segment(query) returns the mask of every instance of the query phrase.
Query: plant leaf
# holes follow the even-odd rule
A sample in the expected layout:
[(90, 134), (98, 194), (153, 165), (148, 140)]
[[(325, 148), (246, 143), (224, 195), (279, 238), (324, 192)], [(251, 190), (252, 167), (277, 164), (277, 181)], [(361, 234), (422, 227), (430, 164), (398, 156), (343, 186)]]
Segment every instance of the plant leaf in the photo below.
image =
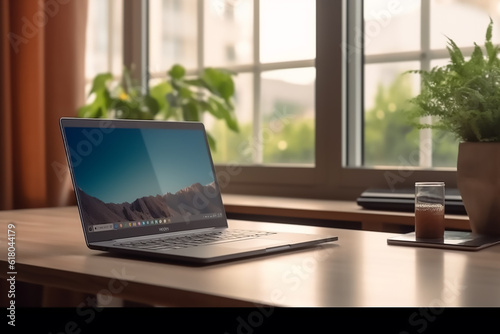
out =
[(184, 67), (178, 64), (174, 64), (168, 72), (169, 75), (174, 79), (181, 79), (185, 76), (185, 72), (186, 72)]
[(101, 92), (105, 90), (107, 90), (107, 88), (106, 84), (108, 81), (113, 79), (113, 77), (111, 73), (101, 73), (103, 74), (99, 74), (94, 78), (91, 89), (90, 94), (95, 93)]
[(170, 105), (167, 100), (167, 95), (172, 92), (172, 86), (168, 82), (164, 81), (156, 85), (150, 89), (150, 96), (155, 99), (158, 106), (158, 112), (162, 113), (164, 118), (168, 118), (168, 114)]
[(216, 152), (217, 147), (216, 146), (216, 142), (213, 136), (207, 131), (206, 133), (207, 137), (207, 140), (209, 144), (210, 149), (214, 152)]
[(493, 21), (491, 17), (490, 18), (490, 22), (488, 26), (486, 31), (486, 35), (485, 37), (487, 42), (491, 42), (492, 37)]
[(187, 121), (200, 121), (198, 105), (195, 102), (191, 101), (182, 106), (183, 118)]
[(159, 112), (160, 108), (158, 103), (157, 100), (150, 95), (146, 95), (145, 94), (143, 102), (145, 107), (146, 107), (145, 114), (144, 116), (148, 118), (146, 119), (151, 119)]
[(484, 58), (483, 53), (480, 47), (475, 43), (474, 44), (474, 48), (470, 61), (476, 65), (474, 66), (482, 66), (482, 65), (484, 62)]
[(97, 90), (94, 94), (94, 100), (90, 103), (78, 109), (78, 117), (93, 118), (107, 117), (107, 111), (111, 103), (111, 98), (109, 93), (107, 89)]
[(201, 78), (205, 83), (207, 88), (213, 93), (227, 100), (233, 96), (235, 90), (234, 83), (231, 76), (230, 72), (225, 71), (212, 68), (207, 68), (201, 73)]
[(455, 65), (459, 65), (463, 64), (464, 60), (465, 60), (463, 55), (461, 51), (456, 44), (451, 38), (448, 38), (448, 45), (450, 45), (446, 48), (448, 49), (452, 64)]

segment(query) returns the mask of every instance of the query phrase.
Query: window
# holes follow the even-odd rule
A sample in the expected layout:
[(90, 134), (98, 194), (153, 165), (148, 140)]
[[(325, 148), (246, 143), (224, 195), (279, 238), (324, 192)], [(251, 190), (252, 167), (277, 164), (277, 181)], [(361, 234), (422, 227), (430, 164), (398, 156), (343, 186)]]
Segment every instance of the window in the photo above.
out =
[(208, 117), (204, 120), (207, 128), (217, 140), (217, 149), (213, 154), (215, 163), (236, 163), (242, 165), (273, 165), (280, 164), (313, 166), (315, 162), (314, 151), (315, 123), (314, 97), (315, 67), (315, 2), (308, 0), (296, 0), (292, 2), (284, 0), (203, 0), (149, 0), (150, 68), (152, 79), (164, 76), (169, 67), (180, 62), (191, 74), (204, 67), (223, 67), (236, 73), (236, 109), (241, 132), (235, 133), (227, 129), (223, 122), (214, 121)]
[[(317, 135), (315, 86), (316, 72), (315, 66), (316, 40), (316, 1), (298, 0), (292, 3), (282, 0), (104, 0), (89, 0), (86, 74), (88, 82), (87, 93), (93, 76), (104, 71), (110, 71), (119, 79), (123, 64), (149, 69), (140, 73), (141, 79), (153, 80), (164, 76), (169, 67), (175, 63), (180, 63), (193, 73), (206, 66), (224, 67), (236, 73), (236, 101), (241, 131), (237, 134), (230, 132), (218, 122), (207, 120), (207, 128), (216, 134), (218, 145), (214, 158), (221, 173), (229, 171), (231, 181), (226, 190), (242, 187), (248, 194), (249, 188), (262, 189), (259, 185), (285, 186), (305, 186), (316, 183), (324, 158), (318, 157), (315, 145)], [(149, 28), (149, 40), (143, 35), (145, 22)], [(144, 50), (149, 50), (149, 57), (144, 56)], [(144, 72), (149, 72), (149, 76), (144, 76)]]
[[(447, 36), (453, 39), (467, 54), (471, 53), (475, 42), (482, 43), (490, 17), (496, 22), (500, 22), (500, 8), (498, 1), (490, 0), (479, 1), (467, 0), (414, 0), (406, 1), (384, 0), (349, 1), (350, 10), (360, 13), (349, 24), (352, 46), (361, 46), (364, 57), (362, 62), (360, 53), (351, 48), (349, 58), (353, 60), (350, 68), (352, 74), (363, 82), (362, 86), (351, 85), (351, 101), (363, 101), (357, 104), (350, 103), (349, 114), (357, 114), (363, 126), (351, 129), (355, 132), (348, 143), (353, 156), (349, 162), (349, 166), (395, 166), (406, 164), (424, 168), (447, 167), (455, 168), (458, 150), (458, 141), (450, 135), (426, 129), (419, 131), (408, 123), (407, 100), (419, 93), (419, 77), (415, 74), (403, 74), (409, 70), (428, 70), (437, 65), (442, 65), (448, 62)], [(496, 42), (500, 41), (500, 25), (496, 24), (493, 35)], [(364, 29), (359, 29), (362, 16)]]
[(426, 180), (445, 181), (447, 186), (456, 186), (454, 166), (457, 146), (452, 139), (427, 131), (419, 132), (407, 125), (401, 109), (408, 97), (419, 92), (419, 78), (415, 75), (400, 75), (410, 69), (427, 69), (446, 61), (445, 36), (453, 37), (464, 50), (471, 50), (473, 40), (481, 43), (490, 15), (495, 21), (494, 39), (500, 40), (500, 10), (496, 1), (448, 0), (347, 0), (341, 1), (319, 0), (149, 0), (148, 21), (149, 39), (147, 44), (140, 32), (146, 16), (144, 7), (136, 0), (109, 0), (104, 3), (122, 2), (127, 24), (120, 31), (102, 26), (115, 41), (124, 30), (123, 60), (126, 64), (140, 56), (135, 51), (149, 49), (149, 79), (161, 78), (172, 64), (180, 63), (193, 73), (206, 66), (223, 67), (236, 72), (236, 101), (241, 130), (238, 134), (228, 131), (218, 122), (207, 120), (207, 129), (217, 136), (218, 148), (214, 155), (223, 191), (236, 193), (342, 199), (354, 199), (368, 187), (412, 187), (415, 181)]
[(106, 72), (110, 72), (117, 76), (121, 74), (123, 61), (123, 49), (122, 45), (123, 37), (123, 0), (88, 0), (88, 13), (86, 39), (85, 68), (85, 76), (87, 83), (86, 92), (90, 91), (90, 84), (93, 78), (99, 73)]

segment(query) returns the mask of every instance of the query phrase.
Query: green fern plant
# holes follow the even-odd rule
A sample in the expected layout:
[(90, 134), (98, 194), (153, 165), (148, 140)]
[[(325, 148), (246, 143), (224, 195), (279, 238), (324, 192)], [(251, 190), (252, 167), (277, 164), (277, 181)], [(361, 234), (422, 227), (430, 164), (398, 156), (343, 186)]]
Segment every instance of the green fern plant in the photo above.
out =
[(441, 129), (454, 134), (462, 141), (475, 142), (500, 142), (500, 59), (498, 58), (499, 48), (492, 43), (492, 34), (493, 22), (491, 19), (486, 31), (486, 40), (484, 46), (485, 53), (476, 43), (470, 59), (466, 60), (462, 52), (453, 40), (449, 38), (447, 47), (450, 57), (450, 62), (444, 66), (438, 66), (429, 71), (408, 71), (421, 75), (421, 94), (411, 99), (413, 116), (417, 119), (426, 116), (431, 116), (432, 123), (416, 123), (417, 128), (426, 128)]

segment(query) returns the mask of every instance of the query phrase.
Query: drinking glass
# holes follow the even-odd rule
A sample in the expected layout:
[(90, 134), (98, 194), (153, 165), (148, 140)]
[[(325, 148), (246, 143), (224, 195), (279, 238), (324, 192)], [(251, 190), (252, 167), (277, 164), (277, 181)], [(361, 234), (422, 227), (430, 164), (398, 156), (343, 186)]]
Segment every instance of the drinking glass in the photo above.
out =
[(438, 239), (444, 237), (445, 186), (444, 182), (415, 182), (415, 232), (416, 238), (427, 239)]

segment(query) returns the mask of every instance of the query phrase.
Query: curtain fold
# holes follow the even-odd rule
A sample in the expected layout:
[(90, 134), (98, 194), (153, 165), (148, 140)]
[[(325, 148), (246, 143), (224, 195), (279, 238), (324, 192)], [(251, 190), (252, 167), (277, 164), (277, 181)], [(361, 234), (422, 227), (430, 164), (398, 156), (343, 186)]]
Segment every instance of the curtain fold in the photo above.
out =
[(84, 103), (84, 56), (87, 7), (87, 0), (2, 0), (0, 9), (2, 20), (0, 27), (2, 36), (1, 49), (1, 87), (0, 159), (0, 209), (11, 209), (70, 205), (74, 203), (58, 122), (61, 116), (74, 116), (78, 107)]
[(2, 38), (0, 41), (0, 209), (13, 208), (13, 200), (12, 195), (13, 191), (12, 170), (12, 164), (8, 162), (12, 161), (12, 121), (11, 112), (12, 108), (10, 78), (10, 59), (9, 40), (6, 35), (9, 30), (10, 22), (9, 16), (10, 10), (9, 1), (2, 0), (0, 11), (0, 31)]

